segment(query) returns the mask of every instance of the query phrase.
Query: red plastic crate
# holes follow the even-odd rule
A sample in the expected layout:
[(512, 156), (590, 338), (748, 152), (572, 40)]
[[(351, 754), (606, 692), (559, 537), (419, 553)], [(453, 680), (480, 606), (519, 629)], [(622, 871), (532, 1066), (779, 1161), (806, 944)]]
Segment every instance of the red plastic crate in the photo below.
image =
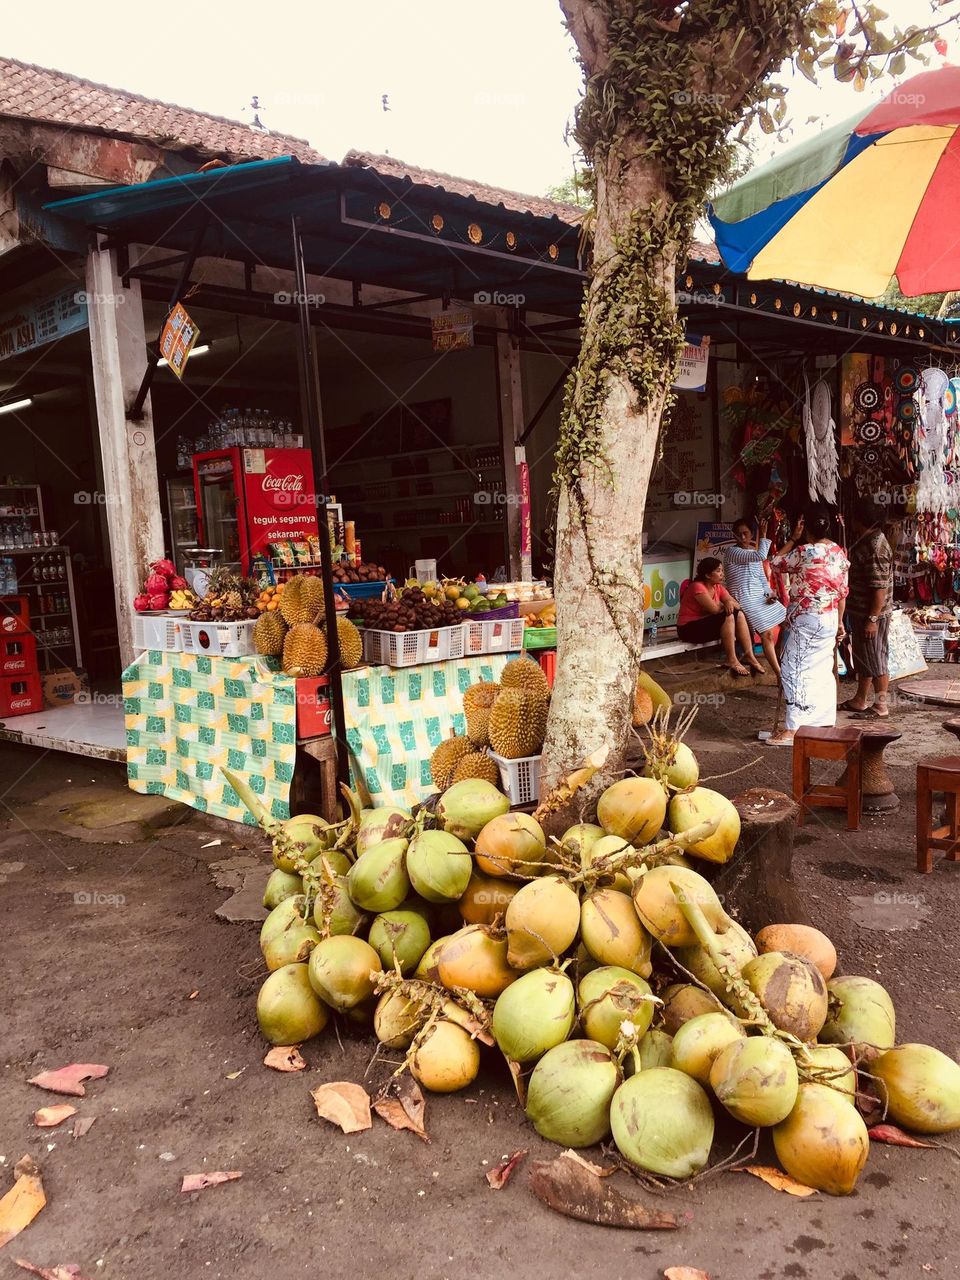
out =
[(9, 636), (0, 634), (0, 676), (23, 676), (36, 673), (38, 669), (37, 664), (36, 640), (33, 634), (27, 632)]
[(552, 688), (554, 684), (556, 669), (556, 650), (543, 650), (536, 653), (536, 659), (544, 672), (550, 688)]
[(302, 739), (330, 735), (332, 731), (332, 713), (329, 690), (329, 677), (324, 676), (313, 678), (297, 678), (296, 683), (296, 716), (297, 736)]
[(43, 710), (44, 705), (40, 677), (36, 673), (23, 676), (0, 677), (0, 717), (10, 717), (35, 713)]
[(0, 599), (0, 634), (7, 635), (24, 633), (29, 631), (29, 601), (27, 596), (8, 596)]

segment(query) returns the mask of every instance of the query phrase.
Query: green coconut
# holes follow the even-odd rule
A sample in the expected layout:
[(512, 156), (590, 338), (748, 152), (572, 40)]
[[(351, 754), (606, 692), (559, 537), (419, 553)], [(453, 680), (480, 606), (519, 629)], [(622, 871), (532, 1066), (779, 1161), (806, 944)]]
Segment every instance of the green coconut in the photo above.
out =
[(277, 1045), (291, 1045), (298, 1044), (320, 1033), (328, 1022), (328, 1010), (310, 986), (307, 963), (289, 963), (272, 971), (260, 988), (257, 999), (257, 1018), (261, 1033), (269, 1043)]
[(644, 1035), (650, 1025), (655, 1010), (650, 986), (643, 978), (628, 969), (617, 966), (603, 966), (586, 974), (579, 983), (578, 998), (581, 1024), (587, 1037), (613, 1050), (617, 1044), (623, 1022), (631, 1024), (638, 1036)]
[[(726, 996), (726, 981), (717, 968), (709, 952), (698, 944), (693, 946), (676, 948), (674, 954), (681, 965), (696, 979), (722, 999)], [(715, 946), (738, 973), (757, 955), (757, 949), (749, 933), (737, 923), (730, 920), (725, 931), (716, 935)]]
[(708, 1162), (714, 1134), (714, 1117), (708, 1096), (696, 1081), (684, 1073), (669, 1067), (657, 1067), (634, 1074), (617, 1091), (611, 1104), (610, 1124), (615, 1144), (623, 1157), (632, 1165), (656, 1175), (675, 1178), (686, 1178), (700, 1171)]
[(562, 837), (561, 842), (570, 857), (582, 864), (585, 855), (596, 841), (605, 835), (603, 828), (597, 824), (589, 823), (578, 823), (568, 828)]
[(626, 777), (612, 784), (600, 796), (597, 807), (597, 819), (607, 833), (619, 836), (637, 846), (645, 845), (655, 838), (663, 826), (666, 813), (666, 794), (661, 784), (652, 779), (643, 777)]
[(786, 1172), (802, 1184), (833, 1195), (851, 1194), (869, 1155), (869, 1136), (862, 1117), (838, 1090), (814, 1083), (802, 1083), (799, 1088), (797, 1100), (789, 1116), (773, 1128), (772, 1135), (777, 1158)]
[(436, 815), (444, 829), (461, 839), (474, 839), (490, 820), (509, 811), (511, 802), (496, 786), (482, 779), (474, 778), (455, 783), (443, 793), (436, 806)]
[[(589, 871), (600, 858), (634, 849), (633, 845), (622, 837), (617, 835), (605, 835), (593, 842), (581, 857), (581, 871)], [(626, 869), (619, 872), (605, 873), (594, 882), (600, 886), (614, 888), (619, 891), (629, 893), (632, 887), (632, 881)]]
[(411, 842), (406, 855), (406, 870), (414, 890), (426, 901), (435, 904), (458, 901), (467, 888), (473, 868), (473, 861), (463, 841), (448, 832), (436, 830), (420, 832)]
[[(672, 1051), (673, 1037), (661, 1028), (651, 1027), (640, 1040), (638, 1047), (641, 1069), (645, 1070), (657, 1067), (672, 1067)], [(631, 1058), (627, 1058), (624, 1062), (629, 1063)]]
[(845, 1051), (836, 1045), (805, 1045), (798, 1063), (804, 1078), (833, 1088), (849, 1099), (851, 1103), (856, 1103), (857, 1083), (856, 1071)]
[(377, 844), (389, 840), (407, 836), (412, 826), (412, 817), (406, 809), (390, 806), (384, 806), (362, 811), (356, 839), (356, 847), (358, 855)]
[(323, 818), (316, 815), (303, 814), (282, 821), (279, 825), (286, 841), (292, 841), (295, 847), (293, 856), (281, 851), (282, 846), (275, 840), (273, 850), (273, 860), (276, 868), (289, 873), (296, 872), (298, 864), (298, 857), (311, 861), (332, 842), (329, 825)]
[(552, 1048), (539, 1060), (528, 1080), (526, 1114), (541, 1136), (564, 1147), (582, 1148), (602, 1141), (610, 1131), (610, 1104), (622, 1076), (610, 1049), (592, 1040), (568, 1040)]
[(553, 969), (540, 968), (524, 974), (499, 995), (495, 1004), (492, 1021), (492, 1032), (498, 1046), (508, 1059), (522, 1063), (532, 1062), (568, 1038), (575, 1022), (575, 1001), (573, 984), (565, 974)]
[(419, 912), (411, 910), (396, 910), (379, 914), (374, 920), (369, 931), (368, 941), (378, 955), (385, 970), (399, 967), (402, 974), (408, 975), (414, 971), (431, 941), (429, 927), (423, 915)]
[(731, 801), (719, 793), (708, 788), (698, 786), (692, 790), (678, 794), (669, 802), (668, 824), (672, 833), (680, 835), (701, 822), (719, 819), (717, 830), (711, 835), (687, 848), (688, 854), (715, 863), (726, 863), (732, 856), (740, 835), (741, 823), (739, 813)]
[(277, 868), (271, 872), (267, 880), (262, 901), (264, 907), (270, 911), (286, 899), (303, 893), (303, 885), (300, 876), (292, 873), (285, 872)]
[(681, 791), (695, 787), (699, 779), (699, 766), (693, 751), (682, 741), (672, 741), (665, 752), (658, 752), (656, 760), (648, 758), (644, 768), (644, 776), (655, 778), (663, 782), (670, 790)]
[(321, 940), (311, 953), (309, 965), (309, 979), (314, 991), (325, 1003), (338, 1010), (344, 1011), (353, 1009), (373, 997), (375, 977), (383, 971), (380, 958), (368, 942), (351, 935), (341, 935)]
[(632, 896), (637, 915), (648, 932), (668, 947), (695, 946), (699, 940), (683, 913), (677, 894), (681, 894), (682, 902), (699, 906), (711, 927), (718, 932), (726, 928), (728, 921), (716, 892), (706, 879), (698, 873), (683, 867), (665, 865), (651, 868), (634, 883)]
[(274, 971), (285, 965), (306, 960), (312, 949), (320, 940), (320, 936), (311, 919), (305, 920), (301, 914), (305, 906), (304, 895), (296, 895), (283, 900), (268, 915), (261, 928), (260, 940), (261, 952), (269, 970)]
[(424, 1024), (427, 1014), (426, 1006), (419, 1000), (407, 996), (398, 990), (384, 992), (377, 1003), (373, 1017), (374, 1032), (379, 1042), (389, 1049), (405, 1049), (409, 1047), (418, 1031)]
[[(775, 1026), (806, 1043), (816, 1039), (825, 1023), (828, 1010), (827, 987), (822, 975), (815, 965), (801, 957), (777, 952), (769, 952), (758, 956), (744, 965), (741, 975), (758, 998)], [(741, 1009), (740, 1016), (747, 1016), (747, 1010)]]
[(869, 1060), (892, 1048), (896, 1039), (896, 1019), (893, 1003), (888, 993), (879, 983), (867, 977), (852, 975), (832, 978), (827, 984), (829, 1006), (826, 1020), (819, 1034), (821, 1042), (832, 1044), (852, 1044), (859, 1059)]
[(709, 1075), (709, 1083), (716, 1097), (735, 1119), (752, 1127), (776, 1125), (790, 1114), (797, 1099), (799, 1080), (797, 1068), (793, 1055), (783, 1042), (767, 1035), (736, 1038), (714, 1058)]
[(438, 959), (443, 946), (453, 935), (444, 935), (430, 943), (419, 961), (413, 977), (435, 983), (439, 983), (439, 972), (437, 966)]
[(724, 1013), (705, 1013), (693, 1017), (679, 1027), (672, 1041), (670, 1065), (695, 1079), (704, 1086), (709, 1086), (711, 1068), (716, 1058), (734, 1041), (745, 1038), (745, 1032)]
[(404, 858), (408, 843), (405, 838), (392, 838), (367, 848), (352, 866), (347, 877), (347, 885), (350, 897), (356, 906), (363, 910), (378, 913), (398, 908), (410, 892), (410, 882), (405, 869)]
[(663, 1003), (661, 1013), (664, 1029), (672, 1036), (688, 1021), (703, 1014), (724, 1013), (722, 1005), (712, 994), (692, 984), (678, 983), (667, 986), (662, 993)]
[[(333, 884), (326, 889), (323, 897), (319, 893), (314, 903), (314, 921), (323, 936), (325, 932), (330, 936), (361, 933), (370, 917), (357, 908), (350, 897), (347, 878), (340, 875), (334, 878)], [(333, 899), (328, 916), (325, 918), (324, 896), (330, 893)]]
[(508, 962), (512, 968), (524, 971), (546, 964), (562, 956), (573, 943), (579, 930), (581, 910), (579, 897), (574, 889), (559, 877), (551, 875), (527, 882), (508, 904), (504, 921), (508, 943)]
[(582, 941), (590, 955), (601, 964), (623, 967), (646, 978), (652, 974), (651, 948), (652, 940), (648, 932), (642, 926), (629, 896), (614, 889), (597, 889), (582, 900), (580, 927)]
[(877, 1057), (870, 1067), (881, 1100), (886, 1106), (888, 1114), (897, 1124), (924, 1134), (939, 1134), (960, 1128), (960, 1065), (938, 1049), (925, 1044), (909, 1043), (894, 1047)]

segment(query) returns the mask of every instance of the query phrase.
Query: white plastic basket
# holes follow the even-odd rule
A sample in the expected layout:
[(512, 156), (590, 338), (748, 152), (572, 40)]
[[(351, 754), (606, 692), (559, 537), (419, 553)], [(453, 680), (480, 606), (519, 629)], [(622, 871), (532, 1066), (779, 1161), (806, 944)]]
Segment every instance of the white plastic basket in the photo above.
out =
[(183, 647), (180, 629), (181, 618), (177, 616), (161, 615), (157, 616), (134, 614), (134, 647), (139, 652), (153, 650), (176, 652), (181, 652)]
[(464, 657), (465, 629), (463, 623), (458, 625), (427, 630), (396, 632), (367, 628), (363, 629), (364, 660), (369, 664), (403, 667)]
[(181, 618), (180, 625), (183, 651), (192, 654), (237, 657), (250, 655), (255, 652), (254, 639), (255, 620), (236, 622), (199, 622)]
[(929, 629), (915, 629), (914, 633), (922, 656), (924, 660), (940, 662), (944, 661), (946, 656), (944, 636), (942, 632)]
[(494, 619), (490, 620), (470, 619), (464, 623), (466, 634), (466, 656), (522, 650), (524, 642), (524, 621), (522, 617), (510, 619)]
[(499, 768), (502, 786), (512, 805), (518, 805), (536, 802), (540, 796), (540, 785), (541, 755), (514, 759), (504, 758), (490, 751), (491, 757)]

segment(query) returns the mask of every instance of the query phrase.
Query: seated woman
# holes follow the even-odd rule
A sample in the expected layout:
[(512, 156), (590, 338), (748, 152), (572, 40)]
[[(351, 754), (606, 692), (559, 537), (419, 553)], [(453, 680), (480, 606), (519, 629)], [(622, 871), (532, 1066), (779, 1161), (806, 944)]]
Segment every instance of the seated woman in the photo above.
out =
[(769, 555), (771, 544), (766, 535), (766, 521), (761, 522), (756, 542), (750, 523), (742, 518), (734, 522), (733, 529), (736, 544), (724, 548), (725, 579), (741, 604), (751, 631), (760, 635), (764, 653), (774, 673), (779, 677), (780, 669), (774, 643), (775, 629), (784, 621), (786, 610), (769, 583), (763, 566)]
[(736, 676), (749, 675), (748, 669), (738, 660), (736, 653), (736, 641), (743, 647), (750, 669), (763, 673), (763, 666), (753, 654), (751, 634), (745, 617), (738, 603), (723, 586), (724, 569), (719, 559), (708, 557), (701, 561), (694, 579), (687, 584), (681, 595), (677, 627), (678, 638), (687, 642), (701, 643), (719, 640), (723, 647), (727, 666)]

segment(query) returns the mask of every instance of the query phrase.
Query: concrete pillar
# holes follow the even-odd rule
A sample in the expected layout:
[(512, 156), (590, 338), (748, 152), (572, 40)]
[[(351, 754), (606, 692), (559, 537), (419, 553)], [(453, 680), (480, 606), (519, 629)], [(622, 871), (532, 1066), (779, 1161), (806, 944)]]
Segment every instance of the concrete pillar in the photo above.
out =
[(148, 395), (140, 422), (128, 422), (124, 411), (135, 397), (148, 361), (139, 281), (124, 287), (118, 273), (115, 252), (93, 248), (87, 256), (86, 281), (93, 377), (100, 442), (104, 491), (102, 499), (107, 518), (122, 664), (126, 666), (134, 658), (132, 601), (140, 588), (146, 566), (163, 555), (163, 534), (151, 402)]
[[(505, 487), (505, 508), (510, 578), (515, 581), (531, 575), (530, 556), (521, 557), (522, 525), (521, 498), (521, 459), (524, 452), (518, 442), (524, 427), (524, 411), (519, 339), (514, 333), (508, 332), (509, 312), (504, 308), (498, 311), (496, 344), (497, 380), (499, 399), (499, 416)], [(528, 501), (526, 509), (526, 520), (530, 518)]]

